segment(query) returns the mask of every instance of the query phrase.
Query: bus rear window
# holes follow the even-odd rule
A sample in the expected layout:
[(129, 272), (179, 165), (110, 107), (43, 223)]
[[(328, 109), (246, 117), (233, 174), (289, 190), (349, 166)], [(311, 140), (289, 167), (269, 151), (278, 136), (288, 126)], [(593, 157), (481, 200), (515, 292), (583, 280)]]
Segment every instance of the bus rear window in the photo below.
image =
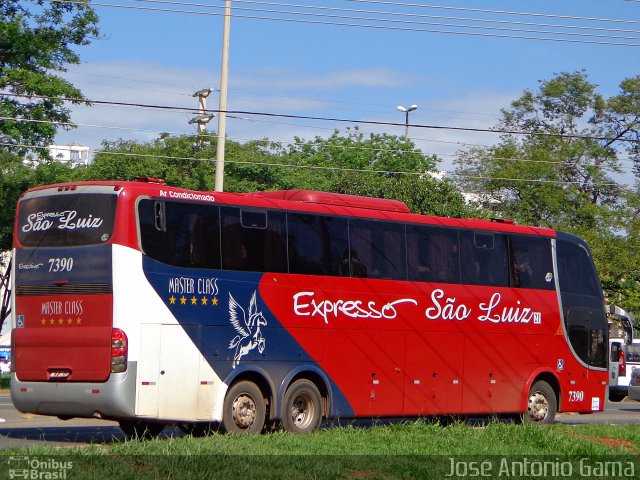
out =
[(103, 243), (109, 240), (113, 231), (117, 198), (116, 194), (91, 193), (67, 194), (28, 198), (19, 203), (18, 224), (17, 232), (20, 244), (27, 247), (88, 245)]

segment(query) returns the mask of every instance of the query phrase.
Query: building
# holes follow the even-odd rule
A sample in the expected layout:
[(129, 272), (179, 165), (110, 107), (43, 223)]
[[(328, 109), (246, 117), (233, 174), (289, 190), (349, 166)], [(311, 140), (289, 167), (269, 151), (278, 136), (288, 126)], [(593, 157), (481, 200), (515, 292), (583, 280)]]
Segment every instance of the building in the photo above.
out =
[(71, 163), (75, 166), (86, 165), (90, 164), (90, 147), (74, 142), (68, 145), (51, 145), (48, 147), (49, 153), (54, 160)]

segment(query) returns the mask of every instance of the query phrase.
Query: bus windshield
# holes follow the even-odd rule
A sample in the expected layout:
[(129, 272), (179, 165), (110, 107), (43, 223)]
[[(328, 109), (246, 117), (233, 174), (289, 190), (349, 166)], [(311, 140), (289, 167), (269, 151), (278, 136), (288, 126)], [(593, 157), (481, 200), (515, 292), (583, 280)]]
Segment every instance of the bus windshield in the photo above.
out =
[(70, 193), (65, 195), (39, 196), (24, 199), (19, 205), (17, 234), (19, 242), (24, 246), (28, 247), (89, 245), (103, 243), (109, 240), (113, 231), (117, 194), (91, 193)]

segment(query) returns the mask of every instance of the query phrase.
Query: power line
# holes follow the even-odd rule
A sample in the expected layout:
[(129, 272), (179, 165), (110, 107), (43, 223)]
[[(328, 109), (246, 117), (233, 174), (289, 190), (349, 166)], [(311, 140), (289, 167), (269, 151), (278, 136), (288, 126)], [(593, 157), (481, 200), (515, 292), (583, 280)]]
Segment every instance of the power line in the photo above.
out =
[[(474, 12), (496, 14), (519, 16), (526, 16), (575, 20), (607, 22), (635, 24), (640, 24), (640, 20), (617, 19), (596, 17), (588, 17), (564, 15), (551, 14), (527, 12), (481, 9), (477, 8), (423, 4), (377, 0), (345, 0), (349, 2), (386, 5), (390, 5), (398, 7), (409, 7), (431, 9), (440, 9), (458, 11)], [(626, 0), (630, 2), (635, 0)]]
[[(477, 36), (489, 38), (532, 40), (571, 43), (576, 44), (600, 45), (634, 47), (639, 47), (640, 43), (629, 43), (614, 41), (608, 41), (565, 38), (523, 35), (512, 35), (497, 33), (488, 33), (441, 29), (393, 26), (359, 23), (337, 22), (323, 20), (303, 19), (298, 19), (283, 17), (252, 15), (235, 13), (234, 18), (261, 20), (296, 23), (360, 28), (397, 31), (431, 33), (468, 36)], [(224, 16), (223, 13), (173, 9), (169, 8), (150, 7), (116, 4), (107, 4), (91, 2), (93, 6), (128, 9), (135, 10), (199, 15)], [(428, 24), (434, 26), (465, 28), (483, 28), (487, 30), (499, 30), (499, 27), (482, 27), (463, 25), (454, 25), (431, 23)], [(590, 38), (598, 38), (598, 37), (640, 40), (636, 37), (624, 37), (593, 35), (586, 35)], [(583, 34), (556, 32), (552, 35), (573, 36), (583, 36)], [(80, 3), (79, 0), (53, 0), (62, 3)], [(290, 15), (304, 15), (298, 12), (275, 12)], [(386, 21), (378, 19), (374, 21)]]
[[(419, 150), (403, 151), (396, 149), (385, 149), (373, 147), (366, 147), (359, 145), (316, 145), (319, 151), (324, 148), (351, 150), (391, 153), (398, 155), (413, 154), (417, 154), (422, 156), (426, 159), (430, 155), (435, 155), (436, 157), (449, 156), (456, 157), (459, 155), (434, 152), (427, 154)], [(138, 131), (150, 133), (168, 133), (176, 135), (183, 135), (183, 133), (177, 132), (155, 131), (122, 127), (106, 126), (90, 124), (76, 124), (69, 122), (62, 122), (43, 120), (26, 119), (13, 117), (0, 117), (0, 120), (11, 120), (21, 122), (36, 123), (69, 126), (83, 126), (87, 127), (111, 129)], [(502, 157), (492, 156), (494, 160), (514, 162), (520, 162), (553, 165), (577, 165), (578, 161), (562, 161), (538, 160), (530, 158), (516, 157)], [(634, 167), (619, 167), (613, 168), (594, 165), (595, 167), (604, 172), (613, 173), (632, 172)], [(294, 147), (299, 145), (288, 141), (270, 140), (270, 143), (278, 144), (279, 148), (284, 148), (282, 145), (286, 143)], [(193, 139), (212, 138), (217, 138), (217, 134), (199, 134)], [(253, 141), (253, 139), (230, 137), (238, 140)], [(628, 158), (619, 158), (618, 161), (632, 161)]]
[[(307, 165), (300, 165), (284, 163), (277, 163), (231, 160), (226, 160), (227, 163), (243, 165), (284, 168), (298, 168), (314, 170), (336, 171), (354, 173), (381, 174), (424, 176), (425, 172), (390, 171), (386, 170), (371, 170), (350, 168)], [(450, 173), (451, 176), (476, 180), (487, 180), (517, 182), (546, 183), (564, 185), (582, 185), (584, 181), (570, 181), (498, 177)], [(148, 154), (110, 151), (106, 150), (96, 150), (96, 153), (101, 153), (105, 155), (162, 159), (171, 160), (206, 162), (211, 162), (214, 160), (209, 158), (186, 157), (172, 156), (156, 154)], [(32, 145), (20, 144), (0, 143), (0, 146), (16, 147), (34, 149), (46, 149), (47, 147)], [(598, 187), (611, 186), (621, 186), (616, 183), (600, 183), (593, 185)]]
[[(542, 33), (565, 34), (561, 32), (549, 32), (538, 30), (502, 29), (495, 27), (486, 27), (444, 24), (427, 22), (394, 20), (382, 18), (374, 18), (349, 15), (324, 14), (277, 10), (258, 9), (254, 8), (238, 7), (238, 3), (262, 5), (277, 7), (283, 7), (346, 13), (371, 14), (407, 18), (423, 18), (445, 20), (467, 21), (490, 24), (519, 25), (568, 29), (589, 30), (628, 33), (640, 33), (638, 30), (578, 25), (552, 24), (493, 19), (421, 14), (374, 10), (369, 10), (286, 3), (282, 3), (248, 0), (235, 0), (234, 10), (258, 12), (263, 13), (282, 13), (296, 15), (343, 19), (403, 23), (417, 25), (457, 26), (465, 28), (485, 28), (510, 31), (522, 31), (532, 33)], [(203, 8), (222, 8), (219, 6), (199, 3), (185, 2), (170, 0), (130, 0), (141, 3), (152, 3)], [(632, 37), (629, 39), (638, 39), (638, 37)]]
[[(42, 120), (28, 119), (16, 117), (0, 117), (0, 119), (18, 121), (22, 121), (36, 123), (45, 123), (73, 127), (103, 128), (107, 129), (149, 133), (167, 133), (175, 135), (181, 135), (185, 132), (172, 132), (165, 130), (153, 130), (128, 127), (88, 124), (73, 122), (61, 122)], [(302, 127), (316, 130), (345, 132), (349, 129), (339, 129), (335, 127), (324, 127), (316, 125), (288, 122), (281, 122), (256, 118), (246, 118), (233, 116), (232, 119), (257, 123), (265, 123), (275, 125)], [(456, 145), (462, 147), (487, 147), (490, 145), (482, 144), (477, 144), (469, 142), (454, 141), (450, 141), (433, 138), (428, 138), (412, 136), (413, 140), (436, 143)], [(253, 141), (254, 139), (233, 136), (229, 138), (239, 140)], [(273, 140), (269, 140), (280, 144), (289, 142), (291, 140)], [(450, 156), (451, 154), (433, 152), (433, 155)], [(371, 131), (358, 130), (362, 133), (367, 134), (374, 133)], [(212, 137), (218, 137), (215, 135), (205, 135)]]
[[(229, 92), (239, 95), (241, 98), (262, 97), (270, 97), (281, 99), (292, 100), (292, 102), (286, 102), (292, 105), (302, 105), (299, 101), (329, 103), (333, 104), (372, 107), (365, 110), (383, 112), (388, 112), (395, 109), (395, 105), (387, 104), (379, 104), (368, 102), (358, 102), (346, 100), (320, 98), (318, 97), (306, 97), (247, 91), (243, 90), (229, 90)], [(191, 94), (180, 92), (173, 92), (158, 90), (147, 88), (141, 88), (119, 85), (103, 82), (94, 82), (84, 82), (89, 85), (105, 85), (122, 89), (128, 89), (172, 94), (191, 98)], [(155, 83), (169, 86), (178, 87), (178, 85), (167, 84), (156, 82), (125, 77), (111, 76), (105, 76), (98, 74), (74, 71), (72, 75), (82, 75), (116, 79), (136, 82), (141, 83)], [(460, 114), (467, 116), (495, 117), (495, 114), (480, 112), (457, 110), (446, 110), (434, 108), (429, 108), (429, 112)], [(346, 110), (363, 110), (354, 108), (346, 108)], [(183, 87), (191, 89), (194, 87)], [(212, 91), (219, 91), (217, 88)]]
[[(611, 141), (612, 139), (608, 137), (568, 134), (559, 134), (543, 132), (531, 132), (512, 130), (434, 125), (413, 123), (408, 125), (413, 128), (474, 132), (531, 136), (553, 137), (601, 141)], [(298, 119), (372, 125), (400, 127), (405, 126), (405, 123), (392, 122), (315, 116), (241, 110), (227, 110), (223, 113), (230, 115), (248, 115), (272, 118), (279, 118)], [(87, 99), (75, 99), (71, 98), (20, 94), (0, 92), (0, 96), (8, 96), (32, 99), (49, 99), (67, 101), (78, 101), (83, 103), (107, 106), (178, 111), (193, 113), (199, 111), (193, 108), (122, 102), (106, 101)], [(639, 139), (619, 138), (618, 142), (640, 143)], [(206, 113), (222, 113), (216, 109), (208, 109)]]

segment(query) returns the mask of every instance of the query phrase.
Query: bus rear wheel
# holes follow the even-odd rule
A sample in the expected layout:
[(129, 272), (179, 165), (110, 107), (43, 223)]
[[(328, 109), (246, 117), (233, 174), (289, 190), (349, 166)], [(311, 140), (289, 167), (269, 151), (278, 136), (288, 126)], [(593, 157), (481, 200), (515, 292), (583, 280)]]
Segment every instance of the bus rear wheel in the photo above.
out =
[(314, 383), (304, 378), (293, 383), (288, 389), (285, 395), (284, 400), (282, 423), (284, 428), (288, 431), (296, 433), (307, 433), (313, 431), (319, 426), (322, 419), (322, 398), (318, 389)]
[(534, 383), (530, 390), (528, 400), (527, 411), (523, 415), (523, 422), (531, 424), (550, 424), (554, 421), (557, 410), (557, 399), (554, 389), (546, 382), (541, 380)]
[(265, 425), (266, 405), (265, 399), (263, 394), (259, 387), (250, 381), (241, 381), (230, 388), (224, 400), (223, 413), (222, 428), (226, 433), (233, 434), (239, 433), (256, 434), (260, 433)]
[(149, 439), (157, 437), (161, 433), (165, 426), (164, 424), (151, 422), (140, 420), (120, 420), (119, 423), (120, 427), (123, 431), (128, 439)]

